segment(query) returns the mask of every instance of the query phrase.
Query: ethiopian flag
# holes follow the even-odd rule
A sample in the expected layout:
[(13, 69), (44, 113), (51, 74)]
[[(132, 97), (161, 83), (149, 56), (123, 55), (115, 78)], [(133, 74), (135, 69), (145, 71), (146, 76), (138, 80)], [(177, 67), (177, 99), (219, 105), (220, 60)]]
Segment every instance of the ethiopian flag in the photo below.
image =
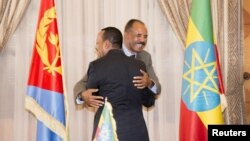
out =
[(221, 108), (220, 91), (220, 77), (218, 70), (219, 67), (216, 58), (216, 50), (214, 42), (210, 0), (192, 0), (191, 15), (189, 21), (186, 43), (185, 54), (185, 59), (183, 73), (182, 90), (180, 112), (180, 124), (179, 141), (207, 141), (207, 132), (209, 124), (224, 124)]
[(57, 26), (57, 22), (56, 11), (54, 3), (54, 0), (41, 0), (40, 10), (37, 27), (32, 59), (30, 67), (30, 70), (27, 88), (27, 94), (25, 100), (25, 106), (27, 110), (34, 114), (37, 119), (37, 128), (36, 141), (65, 141), (68, 139), (67, 108), (67, 101), (64, 90), (63, 83), (61, 58), (61, 54), (59, 42), (59, 38)]
[(95, 132), (95, 135), (93, 141), (118, 141), (118, 139), (116, 131), (116, 122), (113, 116), (112, 110), (112, 106), (110, 102), (109, 103), (106, 97), (105, 99), (105, 104), (102, 111), (99, 121), (98, 126)]

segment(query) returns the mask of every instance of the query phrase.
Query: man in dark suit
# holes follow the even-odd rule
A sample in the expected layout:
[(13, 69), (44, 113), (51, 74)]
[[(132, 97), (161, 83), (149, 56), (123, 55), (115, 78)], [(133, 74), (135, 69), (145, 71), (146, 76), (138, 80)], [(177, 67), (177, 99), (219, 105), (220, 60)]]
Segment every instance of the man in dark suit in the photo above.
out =
[[(140, 76), (135, 76), (133, 81), (135, 85), (138, 89), (143, 89), (141, 88), (147, 87), (153, 92), (155, 96), (159, 95), (161, 91), (161, 86), (159, 82), (158, 78), (153, 68), (151, 56), (149, 53), (143, 50), (145, 48), (147, 41), (147, 29), (145, 25), (142, 21), (136, 19), (132, 19), (127, 22), (127, 23), (125, 27), (124, 34), (124, 43), (122, 48), (124, 52), (127, 56), (131, 56), (133, 55), (139, 60), (143, 61), (146, 65), (147, 74), (145, 71), (140, 72), (144, 75)], [(80, 109), (83, 107), (83, 103), (85, 103), (92, 106), (97, 106), (97, 100), (99, 99), (91, 99), (87, 101), (89, 102), (84, 102), (81, 97), (82, 94), (83, 96), (83, 92), (87, 93), (87, 92), (91, 93), (96, 91), (95, 89), (86, 91), (85, 92), (86, 88), (85, 88), (87, 80), (87, 75), (83, 75), (85, 76), (79, 81), (75, 84), (74, 89), (74, 94), (76, 106), (76, 109)], [(147, 101), (142, 104), (147, 107), (150, 107), (150, 105)], [(93, 97), (88, 97), (85, 99), (91, 98)], [(153, 97), (149, 95), (151, 98)]]
[(88, 68), (86, 89), (89, 90), (89, 89), (96, 90), (95, 92), (89, 95), (89, 93), (85, 93), (81, 96), (85, 99), (90, 96), (94, 96), (98, 97), (97, 104), (98, 108), (95, 115), (94, 124), (94, 130), (93, 135), (94, 135), (98, 124), (103, 107), (103, 99), (107, 97), (113, 108), (113, 115), (116, 122), (117, 134), (119, 141), (149, 141), (148, 133), (142, 110), (143, 96), (148, 93), (152, 95), (152, 91), (145, 87), (145, 88), (138, 89), (133, 82), (133, 77), (142, 75), (141, 71), (146, 72), (146, 67), (144, 62), (126, 56), (122, 50), (122, 35), (120, 31), (116, 28), (112, 27), (108, 27), (101, 30), (98, 34), (96, 45), (96, 49), (97, 53), (100, 58), (90, 63)]

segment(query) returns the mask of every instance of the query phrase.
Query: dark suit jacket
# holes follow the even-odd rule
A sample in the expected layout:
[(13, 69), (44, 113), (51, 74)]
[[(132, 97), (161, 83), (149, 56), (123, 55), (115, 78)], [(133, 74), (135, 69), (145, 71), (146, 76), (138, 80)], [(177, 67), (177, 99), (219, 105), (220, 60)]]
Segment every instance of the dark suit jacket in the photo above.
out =
[[(156, 75), (152, 65), (152, 61), (151, 56), (148, 52), (144, 51), (141, 52), (137, 54), (137, 59), (143, 61), (145, 63), (147, 72), (151, 78), (155, 83), (157, 88), (157, 93), (158, 95), (161, 91), (161, 85), (160, 85), (158, 77)], [(88, 75), (84, 75), (82, 79), (75, 84), (74, 89), (74, 97), (76, 100), (77, 95), (81, 94), (82, 92), (86, 90), (87, 76)], [(149, 93), (145, 93), (145, 95), (143, 97), (143, 106), (148, 107), (150, 107), (154, 105), (155, 99), (155, 95), (153, 92), (151, 96)], [(83, 108), (83, 105), (80, 105), (76, 104), (76, 109), (80, 109)]]
[[(140, 69), (146, 71), (145, 64), (141, 61), (128, 57), (124, 54), (122, 50), (113, 49), (108, 52), (105, 56), (90, 63), (88, 71), (88, 79), (87, 83), (86, 88), (97, 88), (100, 90), (95, 94), (105, 97), (107, 97), (113, 108), (113, 114), (116, 121), (117, 127), (117, 132), (119, 141), (147, 141), (149, 140), (147, 128), (145, 122), (142, 111), (143, 95), (151, 92), (148, 88), (142, 89), (137, 89), (134, 85), (132, 81), (134, 76), (141, 75)], [(97, 127), (101, 112), (103, 108), (99, 108), (96, 113), (94, 123), (94, 132)]]

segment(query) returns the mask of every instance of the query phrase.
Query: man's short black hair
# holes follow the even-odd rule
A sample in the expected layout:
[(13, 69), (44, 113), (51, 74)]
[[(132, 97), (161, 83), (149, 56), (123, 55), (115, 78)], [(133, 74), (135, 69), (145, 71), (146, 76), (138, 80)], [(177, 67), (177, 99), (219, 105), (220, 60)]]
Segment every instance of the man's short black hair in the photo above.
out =
[(105, 27), (107, 28), (103, 28), (102, 31), (104, 31), (102, 39), (103, 39), (103, 41), (107, 40), (111, 42), (112, 46), (115, 48), (121, 49), (122, 47), (123, 39), (122, 34), (120, 30), (114, 27)]
[(125, 27), (124, 31), (127, 32), (132, 28), (134, 23), (137, 22), (143, 25), (145, 25), (144, 22), (140, 21), (142, 20), (134, 19), (130, 19), (125, 26)]

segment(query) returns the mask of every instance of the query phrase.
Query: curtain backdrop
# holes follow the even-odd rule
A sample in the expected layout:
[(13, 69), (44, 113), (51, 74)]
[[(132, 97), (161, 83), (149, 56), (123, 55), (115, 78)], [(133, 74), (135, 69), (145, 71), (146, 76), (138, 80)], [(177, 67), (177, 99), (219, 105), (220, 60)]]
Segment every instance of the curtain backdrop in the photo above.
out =
[(243, 0), (213, 0), (217, 12), (213, 14), (218, 17), (216, 22), (215, 22), (217, 26), (217, 30), (216, 35), (217, 33), (218, 40), (217, 40), (221, 58), (222, 71), (224, 75), (224, 83), (226, 96), (228, 104), (228, 107), (225, 112), (224, 117), (226, 117), (226, 123), (231, 124), (242, 124), (246, 123), (246, 116), (244, 104), (243, 70), (244, 65), (243, 62), (243, 46), (244, 48), (243, 41), (243, 20), (242, 16), (243, 6)]
[[(114, 26), (123, 31), (126, 22), (131, 18), (137, 18), (145, 22), (148, 28), (149, 35), (146, 50), (151, 53), (153, 61), (153, 65), (162, 85), (162, 92), (154, 107), (148, 111), (144, 109), (144, 114), (148, 128), (151, 141), (178, 141), (179, 119), (179, 105), (181, 89), (183, 58), (183, 46), (178, 40), (164, 16), (157, 1), (155, 0), (89, 0), (69, 0), (61, 1), (57, 0), (56, 3), (60, 38), (60, 42), (62, 49), (65, 77), (66, 91), (69, 99), (70, 129), (70, 141), (90, 141), (91, 137), (94, 113), (85, 109), (80, 111), (76, 111), (74, 106), (73, 91), (74, 84), (86, 73), (89, 62), (95, 59), (94, 47), (97, 32), (102, 28), (106, 26)], [(34, 43), (37, 20), (38, 20), (39, 2), (36, 0), (31, 0), (23, 19), (15, 32), (0, 55), (0, 64), (1, 68), (0, 79), (0, 132), (2, 141), (35, 141), (36, 119), (24, 109), (24, 101), (31, 58)]]
[(30, 0), (1, 0), (0, 3), (0, 53), (11, 36), (15, 30), (23, 16), (30, 2)]
[(181, 42), (183, 46), (185, 48), (187, 30), (189, 14), (190, 12), (191, 4), (192, 0), (180, 0), (176, 1), (170, 0), (158, 0), (158, 1), (163, 12), (170, 25), (178, 38)]

